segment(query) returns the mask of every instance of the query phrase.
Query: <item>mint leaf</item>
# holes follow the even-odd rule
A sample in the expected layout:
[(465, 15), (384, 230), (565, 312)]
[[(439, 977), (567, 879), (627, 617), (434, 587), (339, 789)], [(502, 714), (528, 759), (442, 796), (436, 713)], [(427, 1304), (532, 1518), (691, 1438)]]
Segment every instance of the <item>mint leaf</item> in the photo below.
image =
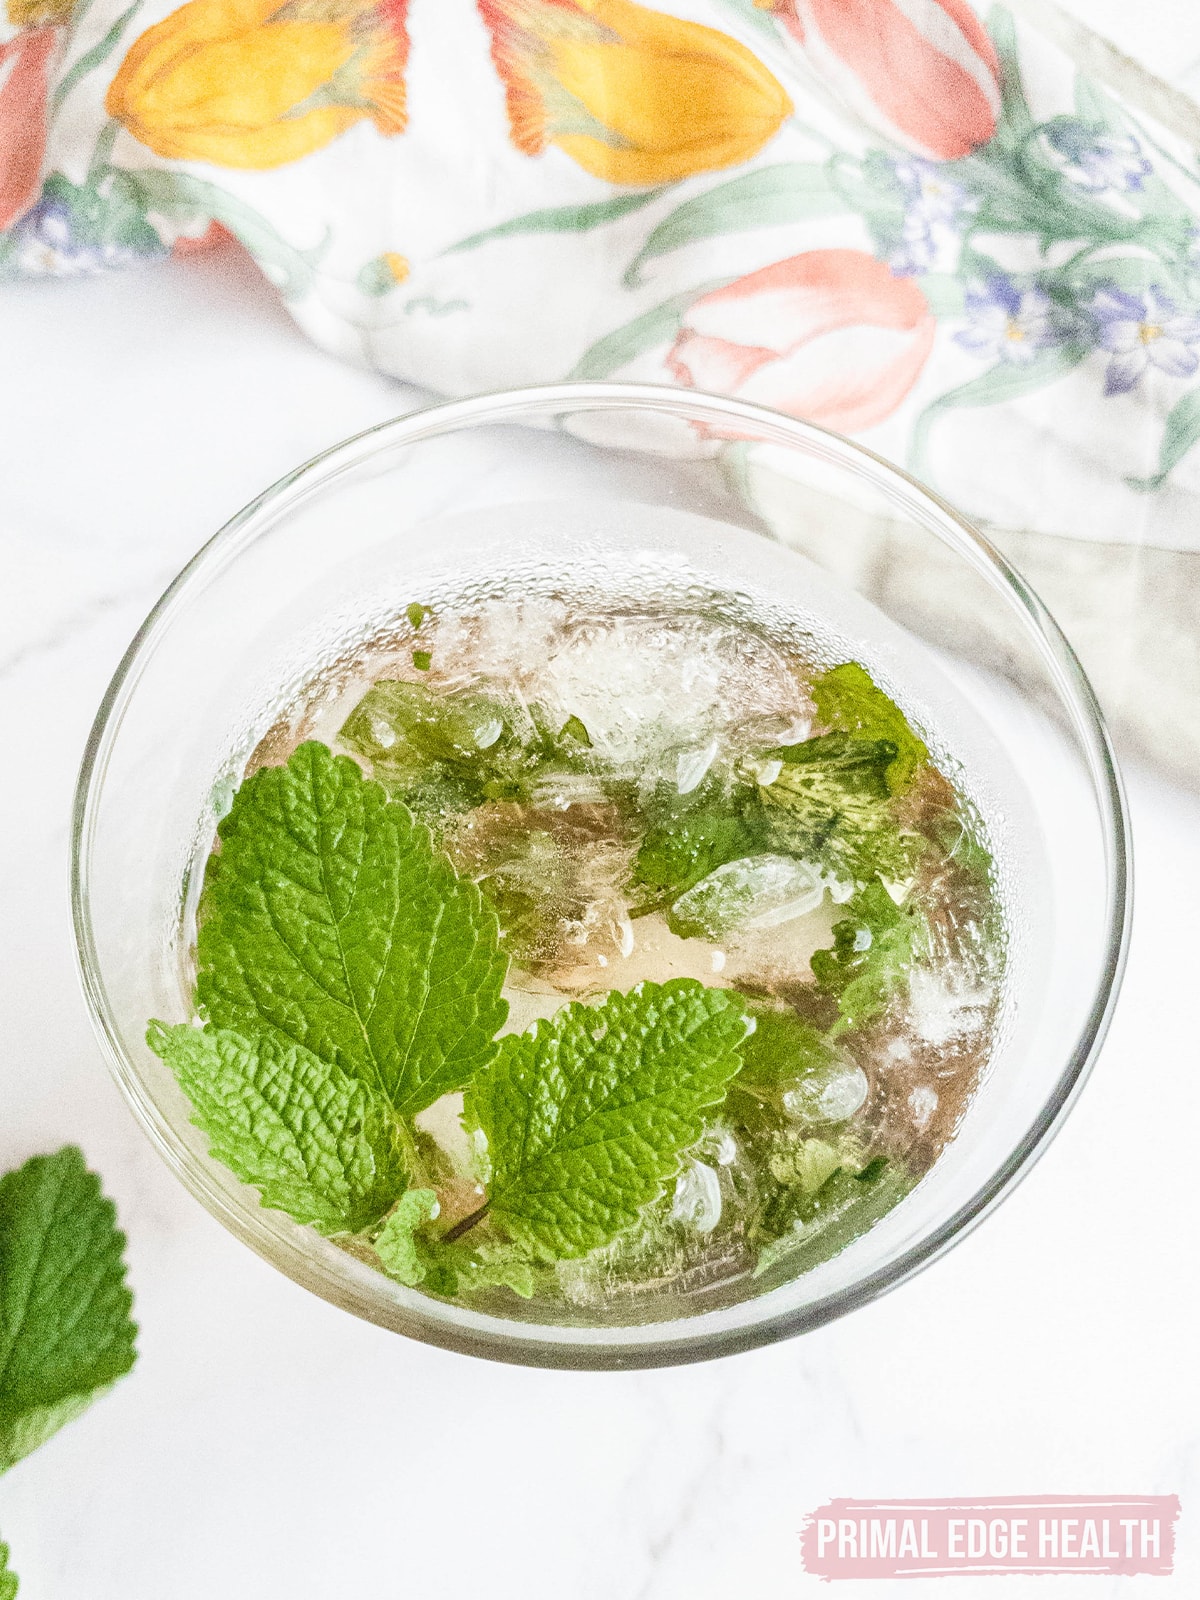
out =
[(855, 662), (846, 662), (823, 673), (813, 682), (812, 695), (819, 717), (828, 729), (862, 737), (868, 740), (887, 740), (895, 747), (895, 754), (886, 766), (887, 788), (892, 795), (901, 794), (910, 787), (918, 771), (929, 759), (928, 748), (913, 730), (899, 707), (877, 686), (863, 667)]
[(417, 1229), (438, 1214), (437, 1194), (431, 1189), (412, 1189), (403, 1194), (374, 1241), (374, 1247), (386, 1272), (404, 1285), (414, 1287), (426, 1277), (426, 1269), (413, 1237)]
[(8, 1564), (10, 1551), (6, 1543), (0, 1542), (0, 1600), (16, 1600), (19, 1587), (17, 1575), (11, 1570)]
[(136, 1327), (130, 1316), (132, 1298), (125, 1284), (124, 1236), (116, 1227), (115, 1208), (101, 1193), (99, 1179), (87, 1169), (81, 1152), (70, 1145), (53, 1155), (35, 1157), (0, 1179), (0, 1471), (7, 1470), (82, 1411), (104, 1390), (134, 1366)]
[[(370, 761), (373, 775), (392, 794), (425, 811), (427, 796), (436, 798), (448, 812), (473, 808), (487, 800), (525, 800), (542, 772), (551, 765), (557, 770), (581, 770), (591, 743), (585, 725), (571, 716), (557, 733), (550, 728), (540, 707), (517, 706), (486, 694), (441, 692), (404, 680), (379, 680), (372, 686), (338, 733), (341, 744)], [(423, 666), (413, 657), (418, 670), (428, 670), (432, 657)]]
[(883, 1013), (893, 998), (906, 988), (909, 972), (924, 943), (928, 929), (922, 914), (911, 904), (897, 905), (882, 883), (876, 880), (852, 896), (845, 906), (845, 916), (833, 925), (834, 947), (813, 953), (811, 967), (820, 987), (838, 999), (839, 1021), (834, 1030), (861, 1028)]
[(731, 796), (713, 795), (698, 806), (647, 830), (633, 866), (635, 883), (664, 892), (659, 898), (672, 900), (696, 886), (718, 868), (730, 862), (755, 853), (761, 846), (765, 831), (756, 808), (738, 808)]
[(260, 1192), (263, 1203), (325, 1233), (356, 1232), (378, 1219), (406, 1184), (406, 1174), (396, 1142), (396, 1128), (387, 1107), (370, 1087), (297, 1045), (268, 1035), (249, 1040), (232, 1031), (181, 1025), (169, 1028), (155, 1021), (148, 1030), (148, 1043), (172, 1070), (194, 1107), (193, 1121), (210, 1137), (212, 1155)]
[(534, 1264), (526, 1250), (512, 1244), (478, 1240), (474, 1234), (469, 1239), (448, 1243), (418, 1238), (417, 1247), (423, 1264), (425, 1288), (435, 1294), (455, 1298), (489, 1288), (508, 1288), (522, 1299), (531, 1299), (535, 1291), (536, 1273)]
[(739, 1087), (775, 1090), (787, 1086), (800, 1078), (826, 1070), (839, 1059), (839, 1051), (821, 1031), (789, 1009), (781, 1011), (757, 1005), (750, 1008), (756, 1025), (742, 1047), (744, 1065), (735, 1083)]
[(888, 773), (898, 749), (892, 741), (859, 739), (844, 733), (831, 733), (768, 752), (782, 764), (776, 778), (759, 789), (774, 842), (786, 851), (856, 882), (874, 877), (903, 878), (911, 868), (917, 841), (902, 833), (890, 811)]
[(468, 1082), (494, 1055), (493, 1038), (508, 1013), (501, 994), (507, 962), (498, 949), (498, 924), (473, 884), (463, 881), (404, 806), (388, 802), (380, 786), (365, 780), (355, 763), (314, 742), (300, 745), (285, 767), (261, 769), (243, 783), (219, 828), (220, 851), (211, 858), (199, 914), (197, 999), (213, 1023), (253, 1037), (264, 1030), (302, 1047), (376, 1089), (400, 1116), (410, 1116)]
[(512, 1241), (546, 1262), (588, 1254), (633, 1224), (642, 1208), (658, 1198), (678, 1172), (685, 1152), (703, 1133), (706, 1112), (722, 1102), (728, 1082), (738, 1070), (748, 1019), (739, 999), (729, 991), (706, 988), (695, 980), (677, 979), (664, 984), (643, 983), (628, 994), (613, 993), (597, 1006), (573, 1003), (530, 1033), (503, 1038), (495, 1064), (468, 1089), (465, 1119), (485, 1134), (492, 1169), (488, 1205), (492, 1219)]
[(534, 1293), (534, 1267), (527, 1254), (515, 1246), (488, 1242), (444, 1242), (433, 1237), (424, 1226), (439, 1214), (437, 1198), (433, 1190), (408, 1190), (387, 1219), (373, 1245), (387, 1274), (411, 1288), (423, 1283), (428, 1291), (451, 1298), (489, 1287), (508, 1287), (525, 1299)]

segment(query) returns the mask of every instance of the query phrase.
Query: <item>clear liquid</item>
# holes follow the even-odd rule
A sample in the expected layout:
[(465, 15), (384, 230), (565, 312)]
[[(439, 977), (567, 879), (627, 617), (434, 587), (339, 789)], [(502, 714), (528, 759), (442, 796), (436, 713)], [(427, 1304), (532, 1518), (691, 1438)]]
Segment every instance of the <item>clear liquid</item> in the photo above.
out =
[[(431, 568), (412, 597), (433, 608), (417, 633), (401, 615), (316, 675), (297, 710), (280, 720), (255, 751), (248, 768), (283, 760), (302, 738), (316, 737), (351, 753), (426, 819), (460, 871), (480, 881), (507, 919), (509, 1031), (521, 1030), (569, 1002), (678, 976), (737, 990), (765, 1014), (823, 1017), (810, 959), (828, 946), (851, 885), (830, 874), (817, 895), (780, 858), (760, 860), (728, 888), (735, 905), (705, 909), (710, 927), (683, 937), (630, 880), (647, 807), (730, 781), (769, 748), (803, 741), (813, 727), (812, 676), (835, 662), (858, 660), (905, 711), (931, 748), (931, 767), (905, 803), (917, 828), (936, 813), (956, 816), (964, 844), (983, 844), (995, 860), (984, 890), (956, 867), (957, 845), (929, 853), (895, 896), (920, 904), (932, 934), (903, 991), (871, 1025), (844, 1034), (825, 1071), (780, 1088), (765, 1111), (733, 1092), (667, 1192), (636, 1229), (584, 1260), (559, 1263), (527, 1304), (501, 1288), (479, 1291), (469, 1302), (504, 1316), (594, 1324), (659, 1320), (734, 1302), (822, 1260), (873, 1220), (869, 1207), (844, 1221), (846, 1180), (827, 1182), (831, 1162), (847, 1173), (882, 1161), (909, 1186), (931, 1167), (960, 1124), (1001, 1032), (1014, 949), (1011, 886), (1037, 848), (1017, 779), (977, 715), (931, 662), (928, 651), (798, 557), (705, 519), (639, 508), (636, 527), (591, 529), (587, 507), (508, 507), (446, 535), (456, 550), (456, 576)], [(385, 727), (373, 762), (338, 733), (377, 680), (403, 680), (439, 696), (490, 696), (519, 727), (522, 716), (583, 724), (591, 749), (569, 768), (541, 770), (529, 793), (461, 808), (420, 794), (388, 765)], [(462, 1097), (448, 1096), (418, 1118), (456, 1175), (438, 1192), (445, 1224), (472, 1211), (482, 1192), (458, 1117)], [(808, 1213), (799, 1226), (769, 1218), (781, 1195)], [(589, 551), (552, 556), (553, 540)], [(497, 547), (513, 551), (502, 572), (494, 570)], [(413, 666), (414, 647), (429, 653), (428, 671)], [(485, 752), (491, 730), (485, 724), (473, 734)], [(471, 545), (489, 553), (473, 572)]]

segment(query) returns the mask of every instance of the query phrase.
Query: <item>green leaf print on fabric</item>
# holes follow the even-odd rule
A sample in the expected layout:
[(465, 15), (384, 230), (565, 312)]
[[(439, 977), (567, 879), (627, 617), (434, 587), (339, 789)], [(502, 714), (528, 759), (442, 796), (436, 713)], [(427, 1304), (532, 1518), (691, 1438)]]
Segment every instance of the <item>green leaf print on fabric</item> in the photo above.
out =
[(670, 343), (678, 332), (684, 312), (701, 296), (724, 285), (725, 279), (681, 292), (606, 335), (587, 350), (567, 377), (576, 380), (591, 380), (607, 378), (656, 345)]
[(787, 224), (844, 211), (848, 206), (824, 165), (787, 163), (750, 171), (686, 201), (655, 227), (623, 276), (626, 287), (635, 287), (641, 280), (642, 270), (648, 261), (706, 238), (749, 229)]
[(1159, 488), (1175, 467), (1200, 439), (1200, 390), (1193, 389), (1185, 393), (1173, 408), (1166, 420), (1160, 450), (1158, 472), (1146, 477), (1129, 476), (1125, 480), (1128, 486), (1140, 492), (1153, 492)]
[(217, 185), (183, 172), (147, 168), (123, 175), (140, 192), (146, 209), (177, 223), (187, 224), (205, 220), (220, 222), (244, 245), (285, 299), (299, 299), (313, 289), (314, 270), (329, 240), (312, 250), (302, 251), (287, 242), (259, 212)]
[(573, 206), (547, 208), (524, 214), (492, 227), (470, 235), (447, 248), (442, 254), (448, 255), (468, 251), (495, 239), (534, 233), (568, 232), (573, 233), (587, 231), (641, 209), (668, 191), (670, 186), (664, 186), (641, 193), (619, 195), (605, 201)]
[(1078, 343), (1043, 349), (1027, 365), (1001, 363), (935, 400), (920, 414), (913, 432), (908, 464), (909, 470), (919, 477), (929, 478), (928, 456), (930, 431), (937, 418), (947, 411), (962, 407), (990, 406), (1015, 399), (1061, 377), (1078, 365), (1088, 353), (1086, 344)]

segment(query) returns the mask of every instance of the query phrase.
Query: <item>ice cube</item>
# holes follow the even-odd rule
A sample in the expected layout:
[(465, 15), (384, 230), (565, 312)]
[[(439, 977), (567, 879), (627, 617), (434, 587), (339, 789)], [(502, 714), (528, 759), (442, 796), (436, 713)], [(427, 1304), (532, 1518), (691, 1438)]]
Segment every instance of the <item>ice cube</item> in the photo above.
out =
[(836, 1123), (846, 1121), (856, 1113), (866, 1101), (869, 1089), (868, 1079), (860, 1067), (846, 1059), (831, 1063), (806, 1076), (797, 1086), (785, 1092), (782, 1098), (783, 1109), (790, 1118), (806, 1123)]
[(675, 778), (677, 793), (685, 795), (696, 789), (710, 768), (717, 754), (719, 746), (717, 739), (713, 737), (701, 749), (686, 749), (677, 754), (675, 766)]
[(912, 1026), (915, 1033), (929, 1044), (943, 1046), (964, 1035), (978, 1031), (986, 1025), (988, 1008), (993, 996), (992, 988), (962, 967), (944, 966), (935, 972), (921, 966), (911, 973), (909, 988), (909, 1004)]
[(814, 867), (788, 856), (767, 854), (741, 858), (720, 866), (674, 902), (673, 919), (681, 927), (712, 938), (736, 929), (764, 929), (780, 926), (818, 909), (826, 892), (824, 878)]
[(671, 1214), (671, 1220), (689, 1225), (700, 1235), (711, 1233), (720, 1220), (722, 1209), (722, 1197), (720, 1180), (716, 1171), (704, 1161), (694, 1160), (684, 1170), (677, 1179)]
[(938, 1093), (929, 1085), (920, 1085), (913, 1089), (909, 1097), (908, 1104), (913, 1123), (918, 1130), (923, 1131), (928, 1125), (939, 1103)]
[[(687, 791), (689, 777), (699, 784), (727, 736), (754, 718), (773, 717), (784, 725), (803, 712), (803, 694), (785, 658), (769, 643), (748, 629), (698, 615), (633, 614), (581, 620), (567, 628), (536, 680), (536, 693), (559, 720), (577, 715), (587, 727), (596, 759), (611, 767), (642, 772), (652, 765)], [(686, 752), (682, 772), (678, 764), (680, 751)]]

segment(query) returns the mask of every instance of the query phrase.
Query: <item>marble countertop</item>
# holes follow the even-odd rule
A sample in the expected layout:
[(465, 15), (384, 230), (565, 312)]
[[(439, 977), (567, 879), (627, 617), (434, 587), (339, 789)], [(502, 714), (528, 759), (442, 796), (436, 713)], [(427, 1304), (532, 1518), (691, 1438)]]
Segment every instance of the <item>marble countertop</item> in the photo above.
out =
[[(137, 1371), (2, 1481), (0, 1525), (29, 1600), (469, 1600), (702, 1600), (829, 1593), (800, 1569), (798, 1531), (806, 1514), (831, 1496), (1178, 1493), (1184, 1505), (1175, 1578), (1056, 1580), (1063, 1592), (1091, 1597), (1200, 1593), (1200, 1364), (1196, 1360), (1200, 1212), (1195, 1173), (1200, 1100), (1193, 1017), (1200, 862), (1200, 800), (1135, 766), (1128, 770), (1140, 871), (1133, 955), (1114, 1028), (1084, 1099), (1047, 1155), (1005, 1205), (948, 1259), (880, 1302), (808, 1337), (704, 1366), (622, 1375), (556, 1374), (494, 1365), (422, 1347), (355, 1320), (287, 1281), (223, 1231), (173, 1179), (139, 1131), (107, 1074), (76, 987), (66, 893), (69, 810), (75, 774), (92, 714), (130, 636), (168, 579), (218, 525), (268, 482), (329, 442), (418, 402), (413, 392), (310, 348), (250, 268), (230, 253), (101, 280), (7, 288), (0, 298), (0, 455), (0, 714), (7, 759), (0, 791), (0, 1005), (5, 1073), (0, 1159), (4, 1168), (71, 1139), (80, 1142), (119, 1205), (142, 1333)], [(1056, 1579), (946, 1580), (937, 1593), (1045, 1600)], [(911, 1585), (850, 1582), (846, 1594), (913, 1596)]]

